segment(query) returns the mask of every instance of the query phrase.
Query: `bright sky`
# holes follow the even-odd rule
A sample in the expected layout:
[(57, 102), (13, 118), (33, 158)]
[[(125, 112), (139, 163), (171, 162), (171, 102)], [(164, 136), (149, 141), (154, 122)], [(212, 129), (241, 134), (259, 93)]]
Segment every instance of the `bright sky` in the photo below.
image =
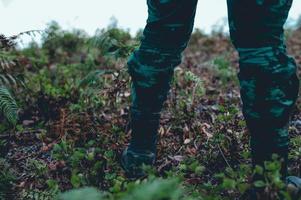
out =
[[(0, 24), (1, 28), (0, 32), (9, 35), (16, 34), (23, 31), (38, 29), (44, 29), (49, 21), (54, 20), (58, 22), (64, 29), (78, 28), (83, 29), (90, 34), (93, 34), (97, 28), (103, 28), (108, 25), (112, 16), (114, 16), (118, 19), (120, 27), (129, 28), (133, 34), (140, 28), (144, 27), (147, 15), (146, 0), (0, 0)], [(226, 6), (226, 0), (199, 0), (198, 9), (195, 26), (209, 32), (214, 25), (218, 23), (222, 23), (222, 19), (226, 17), (227, 13)], [(294, 4), (289, 17), (296, 20), (301, 14), (301, 0), (294, 0)]]

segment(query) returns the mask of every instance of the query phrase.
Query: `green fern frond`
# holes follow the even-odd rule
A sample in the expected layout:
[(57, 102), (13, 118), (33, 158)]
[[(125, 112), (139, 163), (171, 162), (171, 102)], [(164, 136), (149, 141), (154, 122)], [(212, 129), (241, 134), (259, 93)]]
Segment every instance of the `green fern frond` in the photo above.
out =
[(15, 100), (12, 96), (9, 91), (6, 87), (0, 86), (0, 110), (9, 123), (13, 125), (16, 125), (18, 118), (18, 108), (17, 104)]
[(10, 87), (15, 87), (20, 86), (25, 88), (26, 87), (24, 82), (19, 78), (10, 74), (6, 73), (8, 74), (1, 74), (0, 72), (0, 85), (4, 85)]
[(8, 85), (15, 86), (17, 85), (17, 81), (13, 76), (9, 74), (5, 74), (5, 75), (0, 74), (0, 83), (3, 85)]
[(3, 74), (0, 74), (0, 81), (1, 85), (9, 85), (10, 83), (9, 79)]
[(17, 65), (16, 64), (14, 60), (15, 58), (16, 57), (10, 54), (12, 53), (3, 51), (0, 50), (0, 68), (3, 72), (5, 70), (9, 70), (13, 67)]
[(23, 86), (24, 88), (24, 83), (22, 80), (22, 78), (18, 77), (20, 75), (14, 76), (16, 75), (10, 74), (15, 70), (12, 68), (17, 67), (17, 65), (16, 56), (11, 53), (12, 52), (0, 50), (0, 85), (4, 85), (10, 87)]

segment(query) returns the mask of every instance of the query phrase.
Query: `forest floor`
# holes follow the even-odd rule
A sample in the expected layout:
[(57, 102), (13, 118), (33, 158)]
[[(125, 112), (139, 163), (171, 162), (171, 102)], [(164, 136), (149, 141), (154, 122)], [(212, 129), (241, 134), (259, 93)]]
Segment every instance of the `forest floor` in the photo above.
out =
[[(21, 50), (13, 50), (22, 68), (25, 86), (15, 90), (14, 94), (20, 108), (18, 123), (13, 130), (4, 125), (0, 126), (0, 140), (5, 141), (1, 147), (5, 155), (0, 159), (1, 173), (0, 193), (4, 199), (54, 199), (57, 194), (71, 189), (92, 186), (100, 190), (104, 199), (248, 199), (243, 195), (250, 185), (252, 171), (250, 165), (249, 137), (242, 114), (238, 80), (236, 76), (238, 69), (238, 57), (226, 35), (219, 33), (214, 33), (209, 36), (197, 31), (193, 34), (189, 45), (184, 54), (183, 64), (176, 68), (171, 91), (162, 113), (159, 131), (158, 158), (154, 169), (148, 169), (151, 175), (148, 179), (134, 182), (126, 179), (119, 165), (119, 158), (122, 151), (127, 145), (130, 137), (129, 122), (130, 88), (130, 78), (126, 71), (126, 58), (137, 40), (130, 37), (128, 33), (118, 29), (99, 34), (112, 37), (98, 41), (90, 49), (86, 43), (92, 39), (81, 33), (63, 31), (53, 25), (48, 31), (54, 35), (44, 37), (42, 47), (35, 44)], [(291, 146), (289, 168), (291, 174), (300, 175), (301, 135), (301, 104), (300, 99), (294, 109), (290, 127)], [(295, 57), (301, 73), (301, 29), (287, 32), (287, 44), (289, 53)], [(276, 177), (277, 173), (271, 169), (272, 176), (267, 178), (270, 182), (263, 185), (268, 192), (268, 199), (277, 199), (281, 188), (272, 177)]]

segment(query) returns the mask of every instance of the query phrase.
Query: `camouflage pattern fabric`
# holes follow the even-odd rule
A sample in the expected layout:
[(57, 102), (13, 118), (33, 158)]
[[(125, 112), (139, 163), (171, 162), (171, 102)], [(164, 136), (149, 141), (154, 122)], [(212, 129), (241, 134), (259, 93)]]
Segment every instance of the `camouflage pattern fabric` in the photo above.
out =
[(287, 55), (286, 48), (284, 41), (284, 32), (283, 27), (286, 21), (292, 4), (292, 0), (228, 0), (228, 10), (231, 39), (239, 54), (240, 60), (240, 71), (238, 75), (241, 91), (241, 96), (243, 103), (243, 113), (247, 123), (248, 128), (251, 134), (251, 144), (253, 163), (262, 165), (265, 160), (270, 160), (271, 154), (275, 153), (285, 160), (282, 173), (286, 175), (286, 169), (288, 149), (288, 126), (290, 114), (298, 95), (299, 85), (299, 81), (296, 75), (296, 64), (292, 58)]
[(132, 139), (129, 148), (138, 150), (145, 149), (155, 152), (156, 148), (157, 132), (159, 121), (160, 112), (163, 104), (166, 99), (170, 87), (170, 83), (173, 75), (174, 68), (181, 63), (181, 53), (186, 47), (193, 29), (194, 18), (197, 4), (197, 0), (147, 0), (149, 15), (142, 39), (140, 48), (135, 51), (129, 59), (128, 64), (128, 71), (132, 78), (132, 96), (131, 117)]

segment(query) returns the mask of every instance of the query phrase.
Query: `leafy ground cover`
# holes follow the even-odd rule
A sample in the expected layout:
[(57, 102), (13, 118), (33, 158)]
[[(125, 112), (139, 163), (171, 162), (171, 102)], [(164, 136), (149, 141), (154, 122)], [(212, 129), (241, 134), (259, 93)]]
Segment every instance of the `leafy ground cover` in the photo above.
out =
[[(127, 144), (130, 134), (129, 126), (130, 78), (126, 70), (126, 59), (132, 50), (139, 45), (139, 34), (134, 38), (126, 31), (113, 27), (97, 32), (92, 38), (80, 30), (68, 31), (62, 30), (54, 21), (42, 35), (42, 44), (32, 43), (24, 49), (18, 49), (13, 42), (18, 41), (18, 37), (6, 37), (1, 34), (0, 62), (1, 69), (0, 99), (1, 119), (0, 132), (1, 167), (0, 178), (0, 199), (118, 199), (161, 200), (196, 199), (217, 200), (224, 199), (247, 199), (246, 191), (250, 188), (252, 172), (250, 164), (249, 138), (242, 115), (238, 81), (236, 75), (238, 68), (237, 55), (232, 46), (227, 35), (218, 32), (207, 35), (196, 29), (184, 54), (183, 64), (176, 68), (171, 90), (163, 111), (159, 130), (158, 157), (155, 168), (147, 169), (151, 175), (145, 180), (130, 181), (125, 178), (118, 161), (122, 150)], [(300, 101), (297, 102), (290, 125), (291, 137), (289, 170), (291, 174), (300, 175), (301, 127)], [(279, 164), (275, 162), (267, 163), (268, 171), (265, 182), (254, 182), (255, 186), (263, 189), (263, 199), (276, 199), (287, 194), (279, 177)], [(287, 31), (289, 53), (295, 56), (299, 69), (301, 65), (301, 29)], [(35, 34), (30, 32), (22, 34)]]

